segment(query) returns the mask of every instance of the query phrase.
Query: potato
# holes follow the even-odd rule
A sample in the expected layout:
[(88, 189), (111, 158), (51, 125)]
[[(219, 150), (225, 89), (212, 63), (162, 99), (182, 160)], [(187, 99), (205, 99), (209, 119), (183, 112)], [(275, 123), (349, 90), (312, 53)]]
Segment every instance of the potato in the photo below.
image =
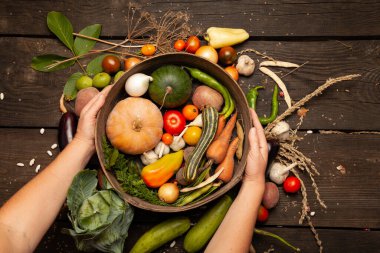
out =
[(276, 206), (279, 200), (279, 191), (277, 185), (271, 182), (267, 182), (265, 185), (265, 190), (263, 196), (262, 203), (265, 208), (270, 209)]
[(82, 110), (89, 101), (99, 93), (99, 92), (96, 88), (92, 87), (88, 87), (88, 88), (83, 89), (78, 92), (77, 95), (75, 103), (75, 114), (79, 117)]
[(192, 97), (192, 101), (194, 105), (200, 109), (204, 108), (206, 106), (211, 106), (215, 108), (216, 108), (219, 112), (224, 102), (223, 96), (217, 91), (207, 86), (203, 85), (196, 88)]

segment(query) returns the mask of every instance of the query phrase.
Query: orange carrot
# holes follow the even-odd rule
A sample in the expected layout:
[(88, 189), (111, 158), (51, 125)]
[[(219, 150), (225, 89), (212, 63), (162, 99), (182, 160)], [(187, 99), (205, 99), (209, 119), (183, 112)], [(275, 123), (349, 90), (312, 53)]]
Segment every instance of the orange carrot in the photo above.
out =
[(225, 183), (229, 182), (232, 178), (234, 169), (234, 155), (237, 149), (239, 141), (239, 137), (236, 137), (230, 144), (228, 148), (227, 153), (223, 161), (218, 166), (215, 172), (216, 173), (223, 168), (225, 168), (224, 169), (218, 177), (218, 179), (222, 180)]
[(224, 115), (220, 115), (218, 119), (218, 124), (217, 129), (214, 139), (215, 141), (221, 133), (225, 126), (226, 122), (226, 117)]
[(234, 129), (237, 117), (237, 113), (234, 113), (219, 136), (218, 137), (218, 138), (213, 141), (208, 148), (207, 151), (206, 155), (208, 159), (213, 160), (213, 162), (217, 164), (221, 163), (224, 159), (226, 155), (230, 140), (233, 130)]

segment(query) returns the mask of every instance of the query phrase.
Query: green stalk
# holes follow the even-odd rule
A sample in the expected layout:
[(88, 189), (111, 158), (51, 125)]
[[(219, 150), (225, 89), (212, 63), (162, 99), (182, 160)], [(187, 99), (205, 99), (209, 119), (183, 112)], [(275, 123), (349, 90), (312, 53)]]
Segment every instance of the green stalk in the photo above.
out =
[(286, 240), (279, 236), (275, 234), (271, 233), (270, 232), (254, 228), (254, 233), (256, 233), (264, 236), (268, 236), (274, 238), (278, 240), (292, 249), (297, 252), (301, 252), (302, 251), (298, 248), (297, 248), (286, 241)]

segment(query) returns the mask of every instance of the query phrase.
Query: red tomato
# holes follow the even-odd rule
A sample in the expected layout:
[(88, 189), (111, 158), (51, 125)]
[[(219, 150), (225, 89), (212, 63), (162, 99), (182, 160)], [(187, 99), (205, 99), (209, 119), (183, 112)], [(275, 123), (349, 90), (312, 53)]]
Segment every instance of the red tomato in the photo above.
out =
[(264, 222), (267, 221), (268, 217), (269, 217), (269, 213), (267, 209), (261, 205), (260, 206), (258, 212), (257, 220), (260, 222)]
[(181, 112), (174, 110), (170, 110), (166, 112), (163, 117), (164, 124), (164, 128), (166, 132), (171, 134), (173, 135), (177, 135), (181, 133), (185, 127), (186, 125), (186, 121), (185, 117), (181, 114)]
[(283, 184), (283, 189), (284, 187), (285, 192), (290, 193), (296, 193), (301, 188), (301, 184), (299, 179), (297, 177), (293, 176), (288, 176), (290, 177), (287, 177)]
[(184, 115), (185, 119), (190, 121), (195, 119), (199, 114), (199, 111), (197, 107), (191, 104), (187, 104), (182, 110), (182, 114)]
[(218, 55), (219, 59), (220, 62), (225, 65), (230, 65), (234, 63), (237, 59), (237, 52), (231, 47), (224, 47), (222, 48), (221, 48)]
[(165, 133), (163, 134), (161, 139), (164, 144), (168, 145), (172, 144), (173, 140), (173, 135), (169, 133)]
[(185, 48), (186, 44), (184, 40), (178, 39), (180, 40), (178, 40), (175, 42), (174, 47), (176, 50), (177, 51), (183, 51)]
[(194, 53), (193, 54), (197, 51), (200, 46), (200, 41), (197, 36), (191, 36), (187, 39), (185, 48), (186, 52), (190, 53)]
[(120, 69), (120, 62), (119, 58), (113, 55), (109, 55), (105, 57), (104, 58), (102, 61), (102, 67), (104, 71), (105, 72), (109, 74), (113, 74), (119, 71)]

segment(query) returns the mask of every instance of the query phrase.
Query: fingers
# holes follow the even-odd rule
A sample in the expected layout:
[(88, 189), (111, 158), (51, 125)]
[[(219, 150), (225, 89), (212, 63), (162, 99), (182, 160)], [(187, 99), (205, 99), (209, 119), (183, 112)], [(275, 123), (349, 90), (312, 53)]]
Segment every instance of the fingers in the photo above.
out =
[[(82, 110), (81, 115), (85, 115), (95, 104), (101, 96), (104, 98), (106, 97), (113, 86), (111, 85), (110, 85), (105, 88), (88, 102), (84, 108)], [(101, 104), (99, 108), (96, 109), (96, 111), (95, 116), (98, 110), (99, 112), (99, 110), (104, 103), (104, 101), (103, 100), (103, 104)]]
[(105, 95), (102, 93), (98, 93), (100, 94), (95, 97), (97, 97), (93, 104), (89, 107), (85, 113), (86, 117), (93, 118), (95, 118), (98, 112), (103, 105), (105, 101)]
[(254, 127), (250, 129), (249, 134), (249, 143), (251, 148), (250, 152), (251, 151), (255, 154), (257, 154), (258, 153), (260, 148), (259, 143), (257, 132), (257, 129)]

